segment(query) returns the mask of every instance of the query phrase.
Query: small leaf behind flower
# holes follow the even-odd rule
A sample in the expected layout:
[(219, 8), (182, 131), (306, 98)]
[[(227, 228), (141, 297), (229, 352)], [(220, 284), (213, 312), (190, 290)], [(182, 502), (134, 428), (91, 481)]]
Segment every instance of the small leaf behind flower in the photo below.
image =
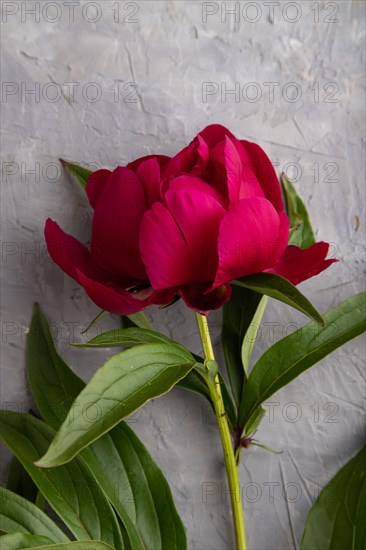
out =
[(86, 169), (76, 164), (68, 162), (62, 159), (59, 159), (60, 163), (67, 172), (76, 178), (80, 185), (83, 191), (85, 191), (88, 178), (91, 175), (92, 171)]
[(290, 222), (290, 233), (289, 244), (298, 245), (302, 250), (315, 244), (316, 240), (305, 205), (284, 172), (281, 175), (281, 181), (286, 203), (286, 209)]
[(245, 287), (278, 300), (290, 306), (304, 314), (324, 327), (324, 320), (320, 314), (303, 294), (291, 283), (283, 277), (269, 273), (259, 273), (231, 281), (233, 284)]

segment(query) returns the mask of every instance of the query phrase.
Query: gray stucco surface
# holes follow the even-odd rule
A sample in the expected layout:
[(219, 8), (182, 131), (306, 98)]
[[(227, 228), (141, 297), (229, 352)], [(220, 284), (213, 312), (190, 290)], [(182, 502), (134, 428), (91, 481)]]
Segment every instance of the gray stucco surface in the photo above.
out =
[[(109, 168), (149, 153), (174, 154), (208, 123), (221, 122), (239, 137), (260, 143), (275, 164), (279, 174), (283, 168), (292, 177), (308, 208), (318, 238), (332, 243), (331, 254), (341, 260), (324, 273), (302, 284), (301, 289), (322, 312), (363, 288), (364, 258), (364, 72), (365, 5), (362, 1), (329, 2), (194, 2), (148, 1), (134, 2), (75, 2), (73, 22), (68, 2), (40, 2), (39, 17), (26, 12), (35, 2), (2, 2), (2, 109), (3, 113), (1, 206), (2, 210), (2, 406), (26, 411), (32, 404), (24, 369), (25, 340), (33, 303), (39, 301), (52, 323), (60, 353), (86, 381), (107, 356), (105, 351), (72, 350), (68, 342), (93, 336), (95, 331), (118, 325), (115, 317), (106, 318), (82, 337), (81, 332), (99, 311), (74, 281), (63, 274), (47, 257), (43, 237), (44, 220), (50, 216), (68, 232), (89, 243), (91, 213), (82, 191), (61, 172), (56, 164), (59, 157)], [(259, 441), (284, 452), (277, 456), (255, 447), (245, 454), (240, 472), (250, 550), (285, 550), (299, 547), (306, 514), (320, 489), (361, 446), (364, 438), (364, 340), (359, 338), (338, 351), (271, 398), (266, 417), (256, 435)], [(232, 549), (234, 545), (221, 447), (213, 416), (200, 398), (177, 389), (139, 410), (129, 421), (162, 468), (170, 482), (177, 506), (187, 528), (189, 548), (195, 550)], [(197, 352), (201, 351), (193, 313), (179, 302), (167, 310), (151, 309), (147, 315), (157, 328)], [(255, 349), (255, 359), (272, 343), (307, 319), (277, 302), (270, 302)], [(220, 313), (214, 312), (209, 318), (219, 360)], [(2, 467), (4, 472), (10, 455), (3, 450)], [(225, 7), (237, 9), (236, 15), (225, 14)]]

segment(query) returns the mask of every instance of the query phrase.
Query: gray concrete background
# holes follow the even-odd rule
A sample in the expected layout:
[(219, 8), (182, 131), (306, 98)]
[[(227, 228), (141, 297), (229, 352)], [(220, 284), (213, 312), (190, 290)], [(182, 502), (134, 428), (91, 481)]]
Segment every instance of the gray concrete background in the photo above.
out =
[[(2, 180), (2, 405), (26, 411), (32, 402), (24, 374), (25, 337), (34, 301), (39, 301), (52, 322), (60, 353), (86, 380), (104, 360), (106, 353), (71, 349), (67, 342), (84, 338), (80, 334), (98, 310), (79, 287), (47, 259), (43, 238), (44, 220), (50, 215), (68, 232), (88, 243), (91, 213), (80, 189), (56, 168), (57, 157), (110, 167), (149, 153), (174, 154), (207, 124), (215, 122), (224, 124), (239, 137), (255, 141), (267, 151), (279, 171), (286, 169), (306, 202), (318, 238), (332, 243), (332, 253), (342, 260), (321, 275), (301, 285), (301, 289), (322, 312), (363, 288), (364, 252), (364, 72), (365, 2), (257, 2), (217, 3), (154, 1), (139, 2), (81, 2), (74, 7), (74, 21), (67, 2), (41, 2), (36, 16), (27, 12), (35, 2), (2, 2), (2, 77), (3, 81)], [(273, 418), (267, 415), (257, 435), (260, 441), (285, 452), (275, 456), (255, 447), (245, 454), (240, 473), (244, 497), (249, 549), (298, 549), (306, 515), (319, 490), (362, 445), (364, 434), (364, 343), (361, 337), (335, 353), (272, 398)], [(167, 475), (188, 533), (190, 550), (233, 549), (229, 502), (225, 490), (225, 476), (218, 432), (206, 405), (196, 396), (176, 390), (150, 403), (129, 421)], [(197, 351), (201, 351), (193, 313), (179, 303), (164, 311), (150, 310), (148, 316), (159, 329)], [(257, 358), (272, 342), (294, 328), (292, 323), (305, 324), (306, 318), (274, 301), (269, 305), (255, 352)], [(209, 316), (219, 359), (220, 312)], [(117, 326), (116, 318), (103, 319), (97, 329)], [(236, 15), (225, 14), (225, 8), (236, 8)], [(5, 468), (9, 456), (4, 450), (2, 463)], [(281, 493), (286, 485), (288, 498)], [(33, 96), (24, 92), (35, 89)]]

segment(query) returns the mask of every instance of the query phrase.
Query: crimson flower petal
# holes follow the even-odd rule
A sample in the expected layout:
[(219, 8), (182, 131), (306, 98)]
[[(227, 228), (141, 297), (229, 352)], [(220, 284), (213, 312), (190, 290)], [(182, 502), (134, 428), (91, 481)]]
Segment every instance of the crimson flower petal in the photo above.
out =
[(166, 191), (171, 190), (177, 190), (177, 191), (185, 189), (185, 190), (194, 192), (198, 191), (208, 195), (218, 203), (225, 209), (227, 205), (227, 202), (221, 194), (209, 184), (200, 178), (195, 176), (189, 175), (188, 174), (179, 176), (170, 180), (168, 186), (166, 186)]
[(165, 194), (166, 207), (157, 202), (145, 215), (142, 222), (140, 238), (140, 251), (153, 289), (160, 289), (183, 286), (193, 283), (207, 282), (212, 280), (217, 267), (217, 239), (220, 222), (225, 213), (224, 207), (212, 196), (190, 186), (187, 188), (172, 188)]
[(96, 203), (100, 194), (104, 187), (112, 172), (106, 169), (102, 169), (92, 173), (88, 178), (86, 188), (86, 193), (89, 201), (92, 207), (95, 208)]
[(171, 176), (176, 176), (182, 173), (186, 172), (190, 172), (195, 165), (197, 158), (197, 141), (193, 140), (190, 144), (180, 151), (177, 155), (173, 157), (166, 163), (163, 165), (161, 173), (162, 179), (165, 179)]
[(135, 280), (146, 280), (147, 278), (144, 266), (139, 253), (139, 232), (141, 220), (146, 208), (146, 200), (142, 183), (133, 171), (119, 166), (111, 175), (102, 190), (95, 206), (93, 221), (91, 251), (93, 259), (103, 268), (120, 277), (126, 279), (131, 278)]
[(287, 216), (280, 218), (273, 206), (267, 199), (261, 198), (241, 199), (233, 209), (228, 212), (221, 223), (218, 242), (219, 266), (213, 288), (229, 282), (235, 278), (263, 271), (274, 264), (288, 242), (288, 233)]
[[(206, 192), (204, 182), (200, 189), (186, 188), (172, 188), (165, 194), (165, 201), (177, 224), (183, 236), (189, 257), (190, 270), (192, 279), (180, 283), (195, 282), (210, 282), (214, 277), (218, 263), (217, 247), (219, 227), (226, 211), (219, 201), (220, 197), (216, 198), (215, 194), (211, 192)], [(189, 181), (188, 177), (181, 180)]]
[(160, 203), (154, 203), (150, 210), (146, 212), (141, 222), (140, 239), (140, 248), (141, 256), (144, 262), (150, 283), (154, 289), (165, 289), (175, 287), (180, 285), (181, 280), (191, 280), (191, 275), (188, 263), (189, 257), (186, 245), (182, 235), (172, 215), (168, 209)]
[(213, 124), (206, 127), (198, 134), (204, 141), (208, 145), (211, 150), (215, 147), (215, 145), (221, 141), (225, 140), (225, 137), (234, 138), (233, 134), (229, 130), (223, 126), (219, 124)]
[[(281, 212), (284, 208), (280, 184), (274, 168), (270, 160), (267, 155), (261, 147), (255, 143), (243, 140), (240, 141), (235, 139), (239, 153), (241, 157), (243, 166), (243, 171), (251, 180), (253, 172), (259, 182), (265, 196), (273, 205), (278, 212)], [(245, 178), (243, 183), (245, 187)]]
[(230, 284), (223, 285), (207, 292), (207, 285), (198, 285), (191, 285), (181, 288), (179, 293), (187, 306), (201, 314), (207, 314), (209, 311), (218, 309), (224, 305), (230, 298), (232, 290)]
[(89, 250), (73, 237), (67, 234), (52, 220), (48, 219), (45, 228), (45, 236), (49, 253), (56, 264), (67, 274), (78, 282), (85, 290), (91, 299), (101, 308), (116, 314), (125, 315), (137, 312), (153, 304), (168, 304), (173, 300), (175, 292), (170, 290), (155, 292), (150, 288), (134, 293), (128, 292), (111, 281), (111, 276), (99, 268), (93, 261)]
[(161, 168), (166, 162), (170, 160), (171, 157), (164, 155), (157, 155), (151, 154), (153, 155), (149, 155), (141, 157), (132, 161), (126, 165), (126, 168), (136, 171), (140, 165), (142, 163), (153, 158), (155, 158)]
[(140, 163), (136, 171), (136, 174), (139, 178), (142, 181), (148, 206), (150, 206), (155, 202), (161, 200), (160, 183), (160, 167), (156, 157), (152, 157)]
[(265, 196), (260, 184), (253, 170), (247, 165), (242, 164), (243, 155), (240, 155), (235, 142), (241, 147), (239, 140), (232, 141), (227, 135), (224, 140), (218, 143), (213, 150), (211, 154), (211, 159), (215, 167), (215, 179), (216, 185), (221, 181), (226, 181), (227, 189), (226, 193), (230, 202), (230, 207), (234, 207), (238, 200), (245, 198), (262, 197)]
[(45, 225), (45, 237), (49, 253), (54, 262), (69, 276), (78, 281), (77, 274), (77, 269), (83, 272), (88, 276), (104, 281), (108, 280), (108, 274), (94, 263), (89, 250), (76, 239), (62, 230), (57, 223), (48, 218)]
[(144, 293), (144, 298), (140, 300), (137, 293), (128, 292), (124, 289), (114, 285), (109, 286), (101, 283), (87, 276), (79, 270), (76, 270), (78, 280), (92, 301), (102, 309), (118, 315), (128, 315), (146, 309), (151, 303), (151, 290), (149, 296), (146, 297), (146, 293)]
[(270, 269), (265, 271), (277, 274), (289, 280), (292, 284), (296, 285), (303, 281), (316, 275), (328, 268), (332, 263), (339, 261), (336, 259), (325, 259), (328, 253), (329, 247), (328, 243), (321, 241), (306, 249), (302, 249), (293, 245), (288, 245), (283, 254), (277, 263)]

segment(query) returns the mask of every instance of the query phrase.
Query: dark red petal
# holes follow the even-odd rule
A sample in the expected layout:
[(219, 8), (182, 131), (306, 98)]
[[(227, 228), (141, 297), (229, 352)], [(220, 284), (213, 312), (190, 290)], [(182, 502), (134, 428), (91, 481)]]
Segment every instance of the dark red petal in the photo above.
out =
[(328, 253), (329, 248), (329, 244), (324, 242), (319, 242), (306, 249), (302, 249), (293, 245), (288, 245), (283, 254), (276, 265), (270, 269), (265, 271), (277, 274), (289, 280), (292, 284), (296, 285), (303, 281), (316, 275), (328, 268), (333, 263), (339, 261), (336, 259), (325, 259)]
[(134, 172), (126, 168), (118, 167), (112, 174), (104, 186), (96, 204), (93, 221), (91, 252), (96, 263), (116, 276), (123, 278), (131, 278), (135, 280), (146, 280), (147, 276), (139, 251), (139, 233), (141, 220), (147, 207), (143, 185)]
[(151, 296), (150, 299), (151, 304), (158, 305), (168, 305), (174, 302), (176, 297), (177, 297), (177, 290), (175, 289), (168, 289), (166, 290), (162, 290), (154, 291)]
[(156, 202), (145, 214), (142, 220), (140, 234), (140, 247), (141, 255), (145, 265), (149, 280), (153, 288), (157, 290), (170, 288), (179, 286), (181, 280), (186, 280), (190, 281), (191, 274), (189, 262), (189, 257), (186, 245), (182, 235), (172, 215), (168, 209), (160, 203)]
[(230, 201), (230, 208), (234, 206), (240, 199), (258, 197), (264, 197), (264, 193), (253, 171), (248, 170), (248, 166), (243, 166), (242, 161), (242, 155), (239, 154), (237, 144), (242, 145), (236, 140), (232, 140), (227, 136), (223, 141), (219, 142), (212, 151), (211, 155), (211, 159), (215, 167), (215, 176), (214, 180), (216, 184), (221, 181), (225, 181), (227, 188), (226, 193)]
[(167, 205), (183, 235), (189, 256), (189, 260), (191, 271), (191, 280), (179, 283), (182, 284), (211, 281), (214, 277), (218, 263), (217, 243), (220, 224), (226, 213), (225, 209), (214, 195), (203, 189), (182, 188), (172, 189), (167, 192), (165, 198)]
[(176, 176), (182, 173), (191, 173), (202, 177), (205, 176), (206, 164), (209, 159), (209, 150), (213, 148), (217, 143), (225, 138), (225, 136), (233, 137), (230, 131), (220, 125), (210, 125), (205, 128), (193, 139), (189, 145), (184, 148), (168, 162), (162, 167), (162, 179), (172, 176)]
[(219, 141), (224, 141), (226, 136), (230, 138), (234, 138), (233, 134), (229, 130), (223, 126), (218, 124), (213, 124), (206, 127), (198, 134), (204, 141), (209, 147), (212, 150)]
[(280, 184), (274, 168), (268, 156), (260, 146), (251, 142), (243, 140), (239, 141), (237, 140), (237, 147), (242, 160), (243, 168), (243, 173), (248, 175), (251, 180), (253, 172), (258, 180), (266, 198), (270, 201), (278, 212), (281, 212), (284, 208)]
[(45, 226), (45, 237), (49, 254), (55, 263), (67, 274), (74, 279), (77, 280), (76, 268), (83, 272), (88, 276), (98, 279), (102, 281), (108, 280), (108, 274), (94, 263), (89, 250), (76, 239), (65, 233), (52, 219), (47, 219)]
[(160, 175), (160, 167), (156, 157), (153, 157), (140, 163), (136, 171), (136, 174), (139, 178), (142, 181), (148, 206), (150, 206), (155, 202), (161, 200)]
[(221, 222), (218, 244), (219, 258), (219, 266), (213, 288), (229, 282), (235, 278), (263, 271), (274, 264), (278, 249), (283, 250), (286, 243), (286, 232), (283, 226), (287, 223), (284, 217), (282, 221), (273, 206), (267, 199), (261, 198), (241, 199), (233, 209), (228, 212)]
[(187, 306), (201, 314), (206, 314), (211, 310), (216, 310), (223, 306), (230, 298), (232, 290), (230, 285), (228, 284), (220, 286), (209, 292), (207, 292), (207, 285), (201, 285), (195, 284), (193, 285), (185, 286), (180, 289), (179, 293)]
[(182, 187), (170, 189), (165, 196), (167, 208), (159, 203), (155, 203), (151, 209), (144, 216), (141, 228), (140, 249), (151, 284), (155, 290), (181, 286), (198, 282), (206, 282), (212, 280), (217, 267), (217, 236), (220, 222), (225, 213), (224, 209), (213, 195), (193, 188), (190, 184), (187, 189)]
[(183, 149), (176, 155), (170, 159), (167, 163), (165, 163), (161, 170), (161, 178), (164, 179), (174, 176), (176, 176), (184, 172), (188, 173), (192, 170), (196, 163), (197, 159), (197, 151), (198, 143), (196, 139)]
[(112, 172), (106, 169), (102, 169), (92, 173), (89, 177), (87, 181), (86, 189), (86, 193), (89, 201), (92, 207), (94, 208), (99, 196)]
[(151, 294), (143, 299), (139, 299), (137, 294), (128, 292), (124, 289), (113, 285), (108, 286), (92, 279), (83, 274), (81, 271), (77, 270), (77, 277), (79, 281), (92, 301), (102, 309), (118, 315), (128, 315), (146, 309), (151, 303)]
[(150, 159), (155, 158), (157, 161), (160, 167), (162, 167), (166, 162), (170, 160), (171, 157), (163, 155), (146, 155), (148, 156), (141, 157), (131, 162), (126, 165), (126, 168), (136, 171), (142, 162), (144, 162)]
[(56, 223), (49, 219), (46, 221), (45, 234), (48, 249), (52, 258), (63, 271), (82, 285), (89, 296), (98, 306), (107, 311), (118, 314), (131, 314), (146, 308), (152, 303), (169, 303), (172, 294), (157, 295), (151, 288), (137, 293), (130, 293), (111, 282), (111, 277), (93, 263), (90, 252), (77, 240), (62, 231)]
[(222, 195), (208, 183), (196, 176), (186, 175), (182, 175), (174, 178), (169, 181), (169, 185), (167, 186), (166, 191), (171, 190), (181, 190), (185, 189), (189, 191), (190, 189), (192, 192), (199, 191), (210, 196), (225, 209), (227, 205), (227, 202)]
[(199, 136), (198, 134), (197, 139), (198, 144), (197, 149), (198, 157), (196, 165), (196, 169), (200, 171), (204, 170), (206, 164), (209, 160), (210, 154), (208, 145), (200, 134)]

